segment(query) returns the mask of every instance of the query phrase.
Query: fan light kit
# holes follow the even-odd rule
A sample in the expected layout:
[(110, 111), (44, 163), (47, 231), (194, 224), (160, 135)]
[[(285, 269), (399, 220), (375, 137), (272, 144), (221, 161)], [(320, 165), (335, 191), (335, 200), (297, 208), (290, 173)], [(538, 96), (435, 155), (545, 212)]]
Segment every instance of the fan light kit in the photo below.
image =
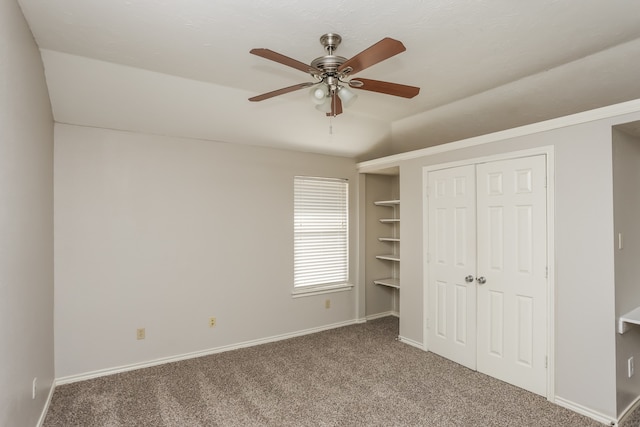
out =
[(406, 50), (405, 46), (400, 41), (389, 38), (385, 38), (350, 59), (333, 54), (343, 39), (339, 34), (329, 33), (320, 37), (320, 41), (328, 54), (317, 58), (308, 65), (265, 48), (252, 49), (250, 53), (308, 73), (318, 81), (302, 83), (270, 92), (250, 98), (249, 101), (260, 101), (301, 89), (310, 88), (309, 96), (318, 110), (325, 112), (327, 116), (336, 116), (343, 112), (343, 106), (348, 107), (353, 104), (357, 96), (350, 88), (364, 90), (408, 98), (414, 98), (419, 92), (420, 88), (400, 84), (361, 78), (350, 80), (350, 76)]

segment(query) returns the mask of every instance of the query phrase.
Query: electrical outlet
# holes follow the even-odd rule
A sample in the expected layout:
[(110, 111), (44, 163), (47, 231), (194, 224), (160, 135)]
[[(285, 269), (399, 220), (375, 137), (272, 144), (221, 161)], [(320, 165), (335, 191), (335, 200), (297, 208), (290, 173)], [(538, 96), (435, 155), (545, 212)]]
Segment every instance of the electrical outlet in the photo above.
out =
[(34, 399), (36, 398), (37, 388), (37, 377), (35, 377), (32, 382), (32, 399)]
[(209, 327), (213, 328), (214, 327), (216, 326), (216, 318), (214, 317), (210, 317), (209, 320)]
[(326, 299), (325, 302), (325, 309), (330, 309), (331, 305), (331, 301), (330, 299)]
[(145, 328), (138, 328), (136, 334), (137, 340), (141, 340), (145, 339)]
[(631, 378), (634, 374), (634, 358), (633, 356), (628, 359), (628, 378)]

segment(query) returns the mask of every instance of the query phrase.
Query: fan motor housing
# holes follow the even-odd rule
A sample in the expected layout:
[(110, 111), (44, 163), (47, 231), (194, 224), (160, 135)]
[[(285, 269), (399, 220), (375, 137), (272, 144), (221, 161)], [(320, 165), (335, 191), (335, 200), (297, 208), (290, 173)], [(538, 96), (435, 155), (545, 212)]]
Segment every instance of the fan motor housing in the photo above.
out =
[(329, 74), (336, 73), (338, 68), (348, 59), (340, 56), (330, 55), (325, 56), (319, 57), (313, 60), (310, 65), (315, 68), (319, 69)]

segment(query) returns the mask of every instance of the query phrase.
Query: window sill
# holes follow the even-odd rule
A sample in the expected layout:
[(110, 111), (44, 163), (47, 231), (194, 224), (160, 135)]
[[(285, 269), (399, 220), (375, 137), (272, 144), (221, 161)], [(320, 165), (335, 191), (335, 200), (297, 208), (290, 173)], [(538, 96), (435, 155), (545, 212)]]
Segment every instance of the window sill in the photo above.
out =
[(338, 292), (345, 291), (349, 291), (355, 286), (352, 284), (347, 283), (343, 284), (323, 285), (315, 286), (311, 286), (302, 288), (294, 289), (292, 292), (292, 297), (296, 298), (317, 295), (322, 294)]

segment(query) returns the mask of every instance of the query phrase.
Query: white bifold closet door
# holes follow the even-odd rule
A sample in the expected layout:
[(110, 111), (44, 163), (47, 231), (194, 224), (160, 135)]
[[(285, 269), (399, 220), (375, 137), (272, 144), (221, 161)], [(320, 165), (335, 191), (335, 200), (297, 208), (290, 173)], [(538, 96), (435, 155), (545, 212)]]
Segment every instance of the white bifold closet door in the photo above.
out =
[(475, 370), (477, 361), (476, 350), (476, 200), (475, 165), (432, 171), (428, 179), (428, 259), (429, 263), (428, 280), (428, 347), (430, 351)]
[(533, 156), (432, 171), (428, 175), (428, 348), (435, 353), (466, 366), (541, 395), (546, 395), (547, 301), (546, 156)]

